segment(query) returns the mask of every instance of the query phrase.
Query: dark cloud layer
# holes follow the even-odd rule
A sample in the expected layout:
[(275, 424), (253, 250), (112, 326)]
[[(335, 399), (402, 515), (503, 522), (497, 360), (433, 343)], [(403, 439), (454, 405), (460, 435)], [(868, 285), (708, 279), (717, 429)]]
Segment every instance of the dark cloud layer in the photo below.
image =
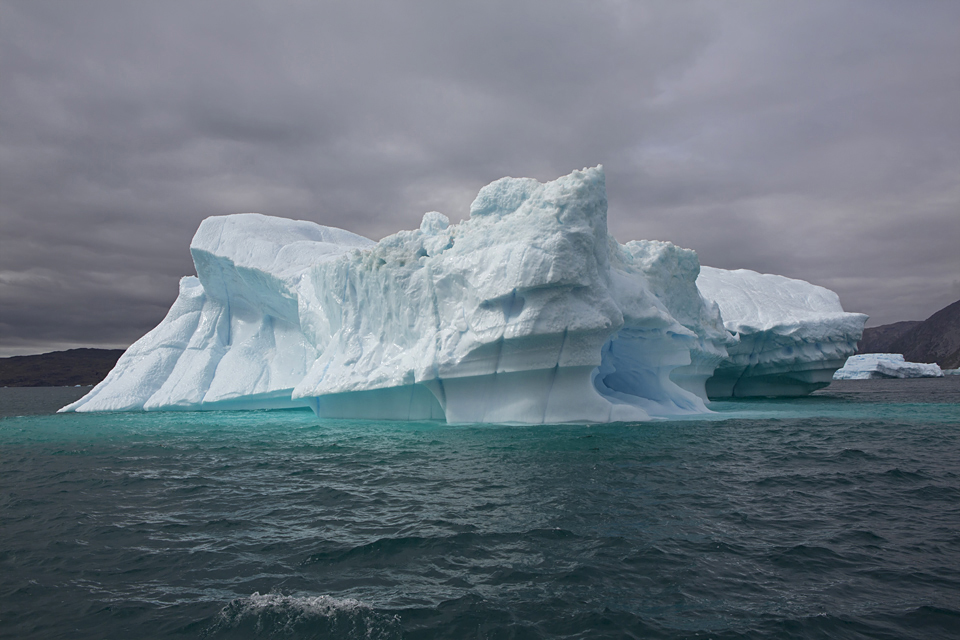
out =
[(131, 2), (0, 1), (0, 356), (82, 345), (127, 345), (158, 322), (176, 295), (179, 276), (193, 273), (187, 245), (198, 224), (206, 216), (253, 210), (343, 227), (374, 238), (417, 225), (422, 212), (435, 209), (460, 220), (479, 187), (505, 174), (548, 179), (601, 162), (607, 170), (611, 231), (622, 241), (635, 238), (666, 239), (697, 250), (703, 263), (728, 268), (743, 267), (806, 279), (837, 290), (846, 308), (871, 314), (871, 324), (926, 317), (960, 295), (960, 2), (843, 2), (483, 2), (471, 7), (445, 2)]

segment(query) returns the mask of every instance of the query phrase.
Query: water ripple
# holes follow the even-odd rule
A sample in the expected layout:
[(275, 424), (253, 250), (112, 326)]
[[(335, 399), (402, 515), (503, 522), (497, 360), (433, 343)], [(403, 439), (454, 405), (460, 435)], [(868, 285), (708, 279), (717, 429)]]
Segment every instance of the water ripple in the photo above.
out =
[(892, 401), (889, 392), (857, 396), (845, 386), (838, 396), (800, 401), (727, 403), (718, 419), (620, 425), (517, 427), (338, 421), (319, 422), (308, 412), (27, 416), (0, 420), (0, 637), (70, 637), (625, 638), (950, 638), (960, 626), (960, 403)]

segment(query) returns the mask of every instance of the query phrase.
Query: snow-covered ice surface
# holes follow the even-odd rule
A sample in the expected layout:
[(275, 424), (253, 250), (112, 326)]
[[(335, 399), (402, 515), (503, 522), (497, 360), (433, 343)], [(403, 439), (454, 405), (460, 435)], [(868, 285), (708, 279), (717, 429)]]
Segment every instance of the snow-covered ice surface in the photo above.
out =
[(728, 354), (707, 384), (707, 392), (712, 397), (782, 396), (803, 395), (828, 385), (834, 373), (856, 349), (867, 315), (843, 312), (837, 293), (804, 281), (742, 269), (730, 271), (703, 266), (697, 284), (704, 297), (718, 304), (727, 330), (739, 337), (739, 342), (728, 348)]
[(875, 353), (850, 356), (842, 368), (836, 371), (833, 377), (837, 380), (857, 380), (887, 378), (906, 378), (941, 377), (945, 374), (936, 363), (921, 363), (907, 362), (902, 354)]
[(818, 388), (855, 348), (865, 316), (844, 313), (834, 293), (807, 283), (774, 276), (701, 268), (696, 253), (662, 241), (633, 241), (621, 246), (607, 231), (604, 171), (596, 166), (544, 184), (531, 179), (503, 178), (483, 188), (470, 208), (470, 218), (453, 226), (442, 213), (427, 212), (419, 229), (397, 233), (377, 243), (348, 232), (306, 222), (249, 214), (209, 218), (201, 225), (190, 247), (198, 275), (182, 279), (179, 297), (162, 323), (130, 347), (107, 378), (82, 399), (62, 409), (79, 411), (311, 407), (322, 417), (534, 423), (627, 421), (706, 412), (707, 393), (720, 388), (722, 395), (797, 394)]

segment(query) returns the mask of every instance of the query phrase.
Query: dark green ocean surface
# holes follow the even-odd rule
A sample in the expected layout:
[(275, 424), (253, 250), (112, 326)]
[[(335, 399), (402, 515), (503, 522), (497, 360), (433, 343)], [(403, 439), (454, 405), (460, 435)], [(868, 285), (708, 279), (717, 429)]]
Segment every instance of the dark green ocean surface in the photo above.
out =
[(48, 414), (87, 389), (0, 389), (0, 537), (0, 638), (846, 638), (960, 638), (960, 377), (940, 379), (842, 382), (805, 399), (714, 402), (715, 415), (703, 419), (591, 426), (451, 426), (439, 423), (320, 421), (309, 411), (176, 413)]

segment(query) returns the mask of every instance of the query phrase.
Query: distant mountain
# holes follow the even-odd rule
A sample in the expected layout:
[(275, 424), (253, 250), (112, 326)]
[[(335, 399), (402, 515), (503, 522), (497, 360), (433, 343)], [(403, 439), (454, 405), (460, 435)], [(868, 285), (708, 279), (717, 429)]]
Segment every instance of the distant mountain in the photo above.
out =
[(124, 352), (123, 350), (113, 350), (81, 348), (37, 355), (0, 358), (0, 386), (25, 387), (92, 385), (103, 380)]
[(935, 362), (943, 369), (951, 369), (960, 368), (960, 300), (935, 313), (923, 322), (902, 322), (866, 329), (857, 353), (901, 353), (907, 361), (925, 363)]
[(935, 362), (945, 369), (960, 368), (960, 300), (933, 314), (933, 315), (918, 326), (903, 335), (892, 344), (895, 353), (902, 353), (906, 360), (916, 362)]
[(895, 323), (864, 329), (863, 335), (858, 347), (858, 353), (892, 353), (890, 349), (892, 344), (906, 333), (922, 324), (922, 321), (903, 321)]

